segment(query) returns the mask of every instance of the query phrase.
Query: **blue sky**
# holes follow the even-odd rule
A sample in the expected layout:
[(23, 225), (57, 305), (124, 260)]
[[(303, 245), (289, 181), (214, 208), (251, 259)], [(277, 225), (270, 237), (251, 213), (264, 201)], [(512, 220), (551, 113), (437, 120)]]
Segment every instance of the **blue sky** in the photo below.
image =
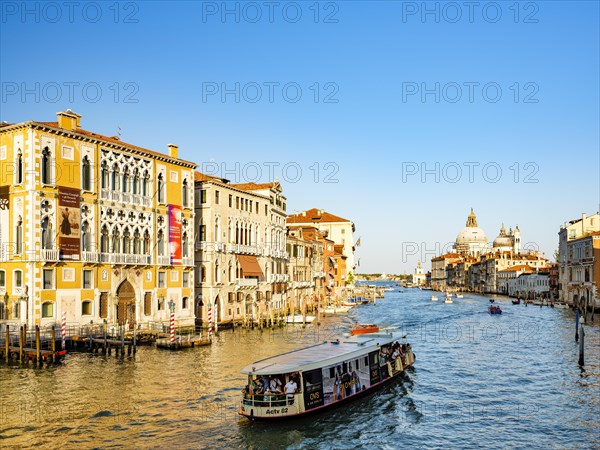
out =
[(464, 2), (428, 2), (424, 8), (424, 2), (272, 2), (272, 12), (266, 2), (228, 2), (225, 16), (223, 2), (81, 2), (70, 11), (62, 2), (1, 2), (0, 26), (0, 121), (53, 120), (57, 111), (70, 108), (81, 114), (84, 129), (113, 136), (121, 129), (123, 141), (165, 152), (170, 142), (180, 145), (180, 156), (235, 181), (266, 181), (270, 174), (282, 181), (290, 213), (317, 206), (354, 221), (362, 244), (358, 251), (361, 272), (411, 272), (419, 259), (429, 260), (437, 250), (456, 238), (472, 206), (491, 241), (503, 223), (521, 228), (523, 241), (551, 256), (556, 248), (558, 227), (565, 221), (597, 211), (600, 203), (599, 116), (599, 2), (480, 2), (472, 12)]

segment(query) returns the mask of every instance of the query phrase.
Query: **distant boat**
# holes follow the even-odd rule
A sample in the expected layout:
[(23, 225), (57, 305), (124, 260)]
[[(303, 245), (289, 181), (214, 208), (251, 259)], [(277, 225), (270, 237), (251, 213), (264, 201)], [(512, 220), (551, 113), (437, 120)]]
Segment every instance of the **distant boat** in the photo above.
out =
[(450, 304), (453, 303), (452, 297), (449, 295), (447, 295), (444, 301), (444, 303)]
[(328, 314), (343, 314), (349, 312), (354, 306), (355, 305), (349, 306), (345, 306), (341, 305), (337, 306), (329, 305), (329, 306), (322, 308), (321, 309), (321, 313)]
[(422, 290), (433, 290), (433, 288), (429, 287), (421, 287)]
[(498, 306), (493, 305), (489, 307), (489, 313), (492, 314), (502, 314), (502, 311), (500, 307)]
[(457, 292), (456, 297), (457, 298), (463, 298), (465, 297), (461, 294), (458, 294)]
[(303, 316), (300, 314), (293, 314), (295, 315), (290, 315), (286, 317), (286, 323), (299, 324), (305, 323), (309, 323), (313, 322), (316, 318), (315, 316), (311, 316), (309, 315), (305, 316), (304, 320), (303, 321)]
[(379, 331), (379, 327), (375, 324), (357, 324), (351, 328), (350, 331), (352, 335), (375, 333)]
[(521, 302), (521, 300), (519, 299), (512, 299), (512, 304), (515, 305), (519, 305)]
[(438, 297), (434, 295), (432, 295), (431, 298), (432, 301), (438, 301)]

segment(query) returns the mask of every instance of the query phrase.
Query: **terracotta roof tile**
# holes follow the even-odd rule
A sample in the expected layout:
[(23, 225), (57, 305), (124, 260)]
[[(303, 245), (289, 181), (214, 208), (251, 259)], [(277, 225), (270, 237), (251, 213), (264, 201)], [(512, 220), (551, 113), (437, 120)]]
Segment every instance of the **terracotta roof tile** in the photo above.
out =
[(204, 174), (198, 171), (197, 170), (194, 174), (194, 181), (198, 182), (207, 181), (214, 181), (224, 183), (228, 183), (229, 180), (222, 178), (212, 176)]
[(255, 190), (260, 190), (269, 189), (275, 187), (276, 187), (281, 184), (279, 182), (275, 182), (258, 184), (252, 182), (250, 183), (232, 184), (231, 186), (241, 190), (246, 190), (250, 191)]
[(287, 223), (301, 223), (324, 222), (324, 223), (331, 222), (351, 222), (351, 221), (316, 208), (314, 208), (309, 210), (291, 215), (287, 219)]

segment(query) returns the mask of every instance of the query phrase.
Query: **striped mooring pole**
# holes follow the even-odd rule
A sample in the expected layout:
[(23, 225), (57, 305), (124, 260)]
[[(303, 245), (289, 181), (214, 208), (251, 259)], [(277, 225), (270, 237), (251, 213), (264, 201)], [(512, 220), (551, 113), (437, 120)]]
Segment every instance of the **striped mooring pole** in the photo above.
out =
[(171, 312), (170, 317), (170, 342), (172, 345), (175, 341), (175, 316), (174, 312)]
[(61, 325), (61, 331), (62, 345), (62, 349), (65, 350), (66, 346), (66, 312), (62, 312)]

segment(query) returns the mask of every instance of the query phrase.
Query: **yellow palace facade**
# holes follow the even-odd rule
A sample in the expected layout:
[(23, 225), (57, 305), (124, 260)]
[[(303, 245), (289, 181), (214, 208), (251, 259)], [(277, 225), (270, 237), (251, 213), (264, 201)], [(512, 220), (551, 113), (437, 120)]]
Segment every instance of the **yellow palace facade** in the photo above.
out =
[(69, 324), (88, 324), (92, 323), (127, 324), (131, 327), (167, 323), (172, 309), (179, 326), (193, 325), (194, 321), (194, 251), (194, 163), (178, 159), (178, 147), (171, 144), (165, 154), (124, 143), (117, 137), (104, 136), (81, 129), (81, 116), (68, 110), (57, 114), (57, 122), (25, 122), (16, 124), (0, 123), (0, 324), (20, 324), (48, 326), (60, 322), (64, 312)]

